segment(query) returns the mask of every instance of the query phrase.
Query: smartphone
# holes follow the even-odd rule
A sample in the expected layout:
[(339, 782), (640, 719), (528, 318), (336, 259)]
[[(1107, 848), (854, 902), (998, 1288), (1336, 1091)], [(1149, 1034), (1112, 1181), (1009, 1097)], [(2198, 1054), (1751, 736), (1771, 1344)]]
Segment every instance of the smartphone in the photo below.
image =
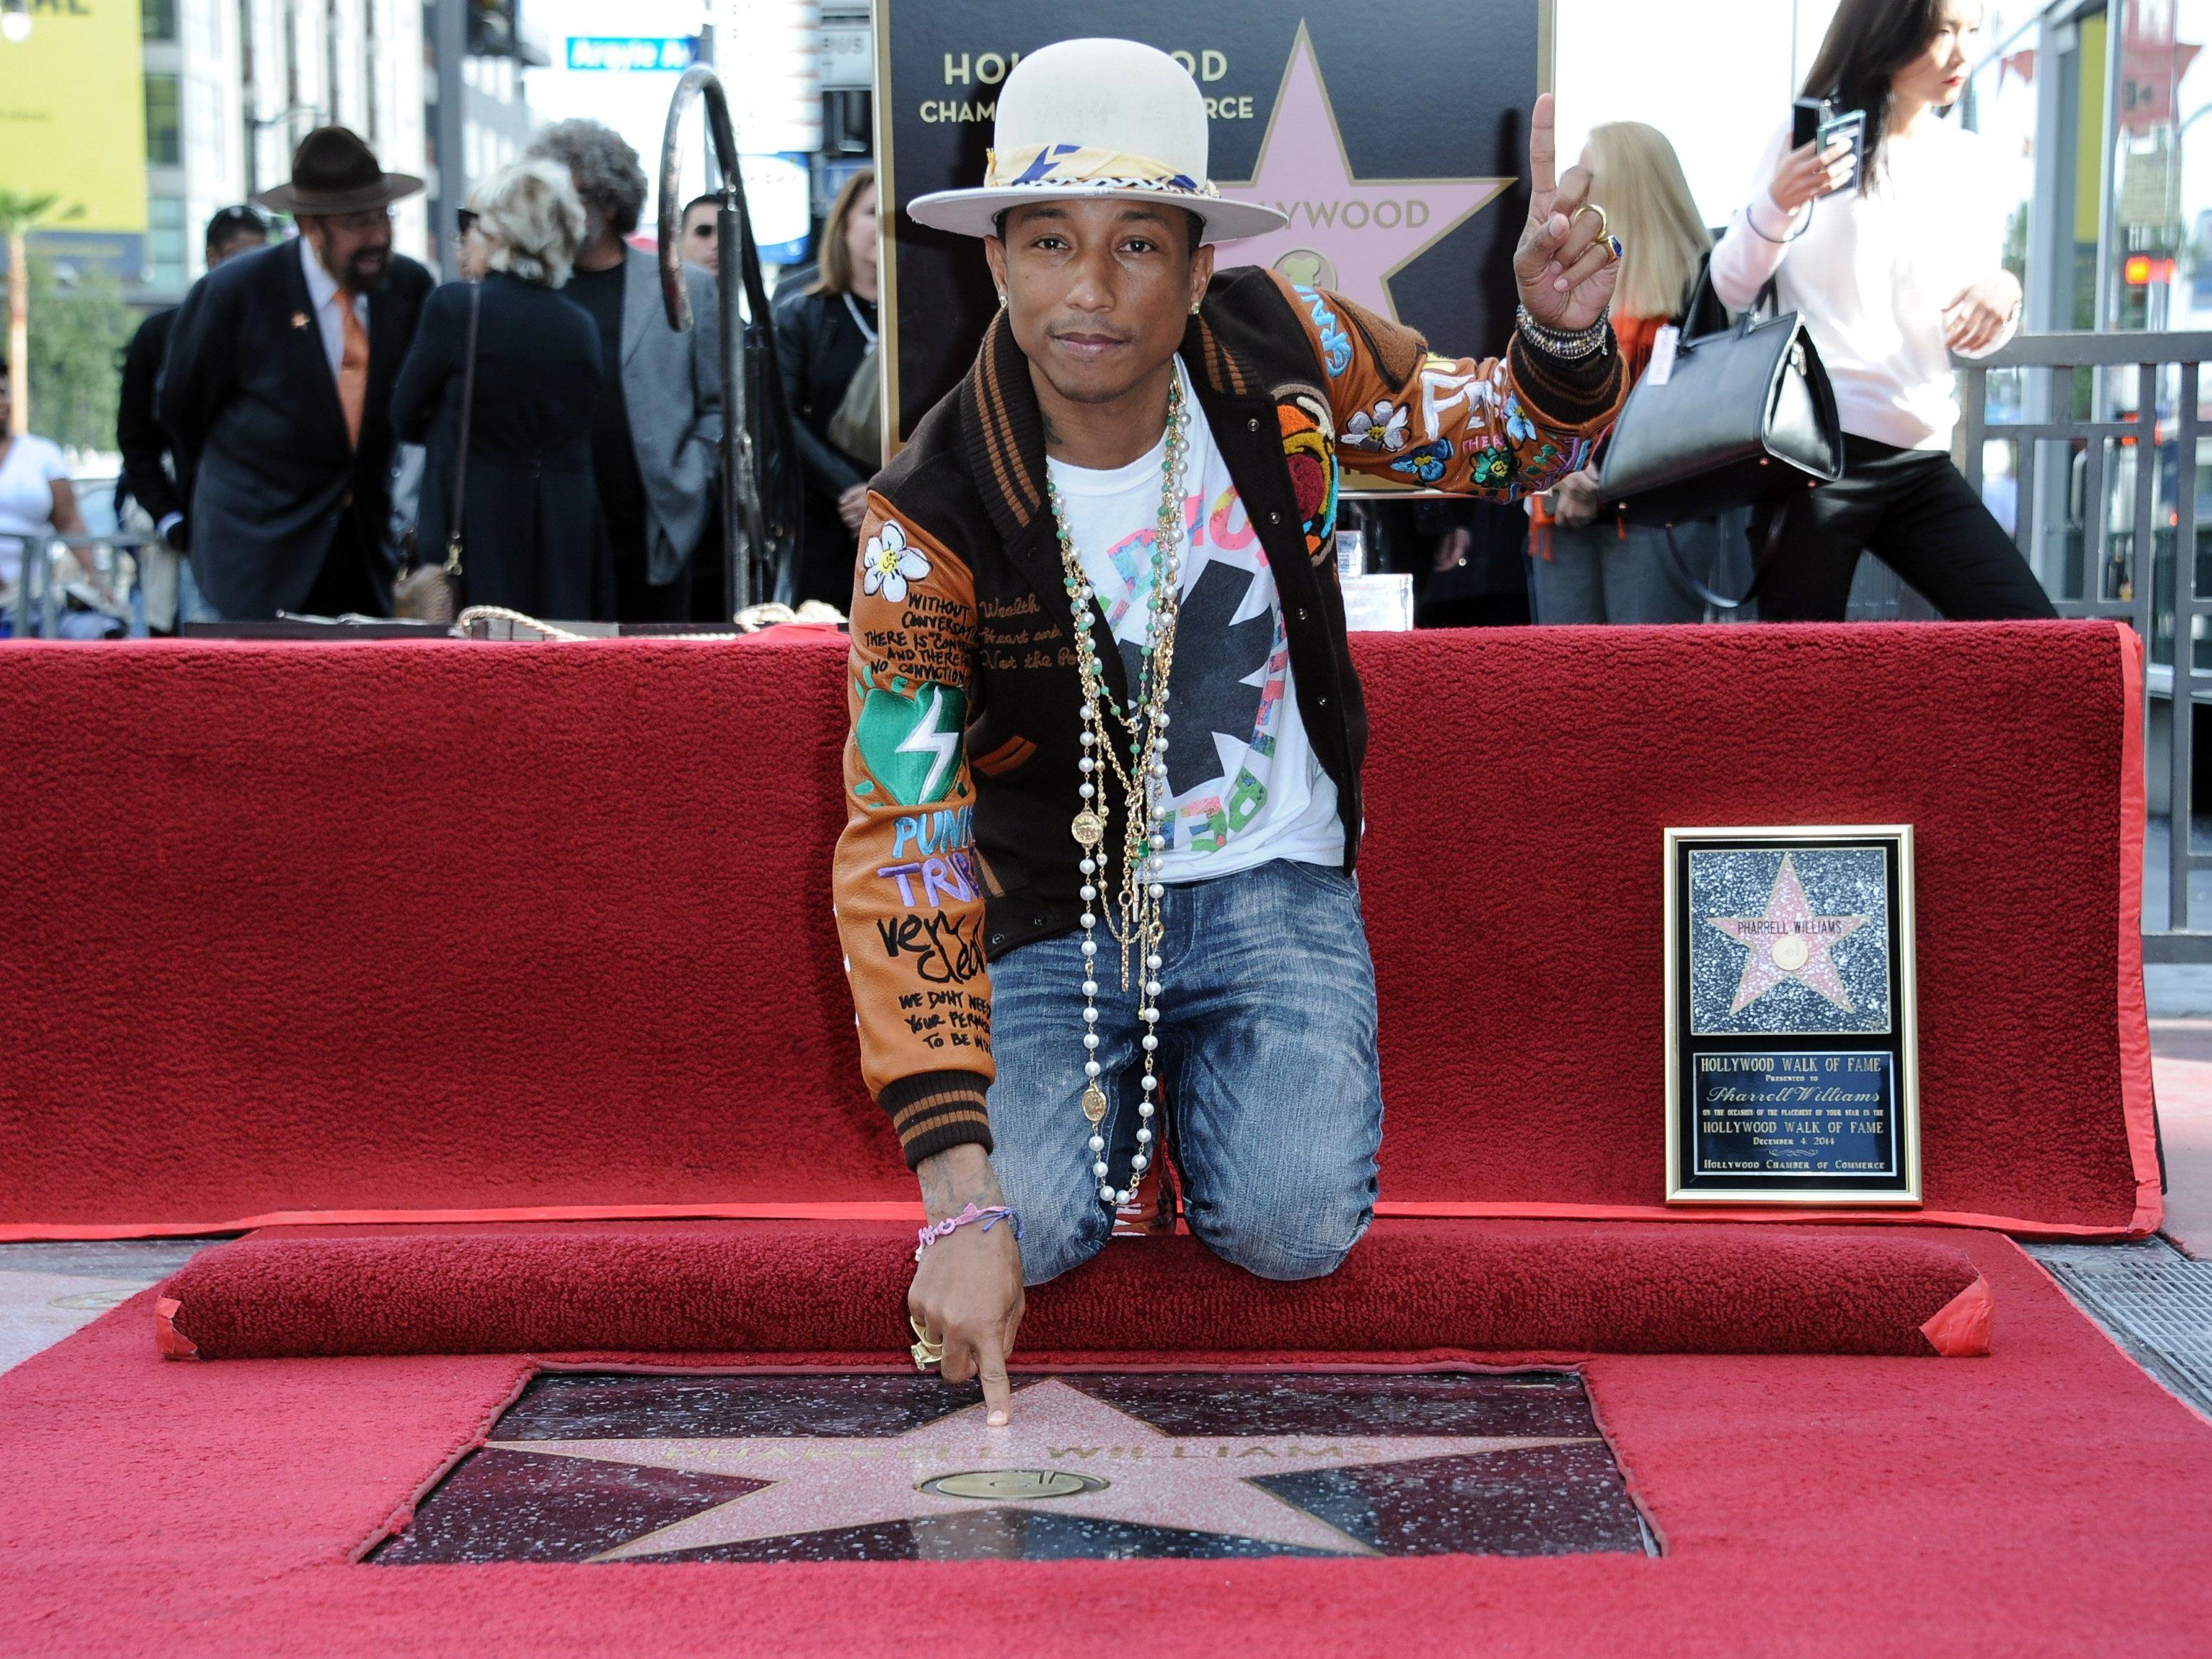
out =
[(1830, 100), (1802, 97), (1793, 101), (1791, 149), (1797, 149), (1812, 143), (1823, 154), (1840, 138), (1849, 143), (1852, 155), (1850, 175), (1837, 190), (1851, 189), (1858, 185), (1864, 155), (1865, 112), (1860, 110), (1838, 111)]

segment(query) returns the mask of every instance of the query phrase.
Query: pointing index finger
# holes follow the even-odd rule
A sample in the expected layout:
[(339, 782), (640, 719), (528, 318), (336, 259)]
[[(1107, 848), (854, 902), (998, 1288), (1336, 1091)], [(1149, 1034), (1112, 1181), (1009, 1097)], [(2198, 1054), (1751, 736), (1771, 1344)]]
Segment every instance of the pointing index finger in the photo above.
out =
[(1531, 115), (1529, 148), (1532, 190), (1539, 198), (1547, 198), (1556, 190), (1556, 149), (1553, 97), (1548, 92), (1537, 97)]
[(987, 1427), (1004, 1426), (1011, 1420), (1010, 1382), (997, 1332), (979, 1335), (975, 1345), (978, 1373), (985, 1396)]

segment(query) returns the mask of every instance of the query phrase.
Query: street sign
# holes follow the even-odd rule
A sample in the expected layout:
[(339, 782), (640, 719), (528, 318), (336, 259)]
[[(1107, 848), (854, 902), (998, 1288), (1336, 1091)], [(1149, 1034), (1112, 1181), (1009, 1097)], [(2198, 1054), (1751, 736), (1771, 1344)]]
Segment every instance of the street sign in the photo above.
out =
[(628, 72), (680, 72), (690, 67), (697, 57), (697, 37), (570, 37), (566, 41), (566, 66), (568, 70)]
[(872, 28), (866, 19), (824, 20), (821, 26), (818, 49), (819, 81), (822, 90), (872, 88), (874, 71)]
[(763, 263), (785, 267), (802, 261), (808, 256), (811, 206), (808, 156), (800, 153), (742, 154), (740, 165), (755, 240)]

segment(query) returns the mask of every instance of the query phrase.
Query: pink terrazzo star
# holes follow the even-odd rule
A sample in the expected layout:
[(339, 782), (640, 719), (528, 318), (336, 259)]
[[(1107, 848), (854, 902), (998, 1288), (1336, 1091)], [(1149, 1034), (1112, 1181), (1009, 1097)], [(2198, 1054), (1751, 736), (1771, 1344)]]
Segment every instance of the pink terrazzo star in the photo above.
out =
[(1249, 184), (1218, 185), (1224, 197), (1274, 206), (1291, 216), (1283, 229), (1237, 242), (1224, 250), (1224, 264), (1272, 265), (1300, 283), (1331, 289), (1386, 317), (1396, 318), (1388, 279), (1515, 182), (1512, 178), (1431, 178), (1388, 180), (1355, 179), (1306, 29), (1301, 23), (1260, 152), (1255, 176)]
[(1763, 994), (1786, 980), (1796, 980), (1847, 1014), (1856, 1012), (1831, 958), (1832, 948), (1867, 923), (1869, 915), (1820, 916), (1814, 914), (1790, 854), (1785, 853), (1763, 916), (1711, 919), (1711, 925), (1747, 947), (1748, 953), (1730, 1012), (1740, 1012)]
[[(594, 1559), (623, 1559), (815, 1531), (1010, 1508), (1242, 1537), (1334, 1553), (1374, 1555), (1374, 1549), (1252, 1482), (1251, 1477), (1579, 1443), (1594, 1437), (1171, 1436), (1057, 1379), (1019, 1389), (1010, 1427), (986, 1428), (981, 1403), (895, 1437), (494, 1441), (501, 1449), (765, 1480), (774, 1484), (619, 1545)], [(961, 1498), (921, 1491), (922, 1481), (978, 1470), (1069, 1472), (1094, 1478), (1097, 1488), (1057, 1498)]]

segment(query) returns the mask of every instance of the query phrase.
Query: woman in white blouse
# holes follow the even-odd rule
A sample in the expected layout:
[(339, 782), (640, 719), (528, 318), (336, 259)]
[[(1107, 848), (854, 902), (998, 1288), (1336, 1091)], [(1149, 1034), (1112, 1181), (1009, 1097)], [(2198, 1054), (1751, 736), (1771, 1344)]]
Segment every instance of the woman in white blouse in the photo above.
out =
[[(1959, 414), (1950, 353), (1984, 356), (2009, 340), (2018, 324), (2021, 287), (2002, 265), (2006, 201), (1978, 137), (1944, 118), (1960, 96), (1981, 19), (1980, 0), (1843, 0), (1806, 82), (1805, 95), (1866, 113), (1864, 172), (1856, 182), (1845, 146), (1790, 148), (1787, 121), (1769, 144), (1758, 175), (1768, 181), (1732, 221), (1711, 263), (1715, 291), (1733, 310), (1750, 307), (1772, 280), (1779, 308), (1804, 319), (1834, 385), (1846, 443), (1845, 478), (1790, 501), (1759, 590), (1763, 620), (1841, 620), (1859, 553), (1871, 550), (1951, 619), (2051, 617), (2055, 612), (2024, 559), (1951, 462), (1949, 451)], [(1753, 548), (1766, 545), (1768, 525), (1755, 523)]]
[(83, 536), (87, 533), (61, 450), (46, 440), (15, 431), (6, 365), (0, 362), (0, 636), (6, 635), (13, 620), (15, 592), (21, 581), (26, 549), (41, 550), (55, 534)]

